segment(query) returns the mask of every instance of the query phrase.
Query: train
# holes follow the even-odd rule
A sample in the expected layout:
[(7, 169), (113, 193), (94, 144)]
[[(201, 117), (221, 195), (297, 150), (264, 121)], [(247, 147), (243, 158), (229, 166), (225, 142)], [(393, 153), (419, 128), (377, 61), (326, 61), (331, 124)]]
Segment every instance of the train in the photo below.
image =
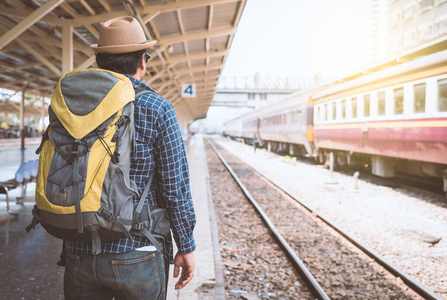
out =
[(326, 163), (331, 159), (339, 166), (358, 164), (369, 166), (372, 174), (383, 177), (393, 177), (403, 174), (442, 181), (443, 188), (447, 193), (447, 49), (426, 55), (415, 55), (410, 59), (399, 59), (370, 68), (334, 82), (306, 91), (300, 91), (275, 104), (253, 111), (236, 119), (226, 122), (223, 127), (223, 134), (250, 143), (255, 134), (260, 138), (260, 146), (272, 151), (284, 152), (293, 155), (301, 155), (311, 157), (320, 163)]

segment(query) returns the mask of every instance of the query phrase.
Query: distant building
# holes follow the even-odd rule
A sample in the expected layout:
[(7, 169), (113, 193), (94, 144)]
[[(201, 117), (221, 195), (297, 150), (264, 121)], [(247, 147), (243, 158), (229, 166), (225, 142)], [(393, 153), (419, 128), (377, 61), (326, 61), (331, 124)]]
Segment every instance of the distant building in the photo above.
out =
[(365, 44), (367, 45), (365, 50), (367, 55), (371, 61), (377, 61), (386, 57), (388, 53), (388, 25), (389, 13), (388, 9), (390, 0), (362, 0), (357, 2), (359, 6), (358, 9), (360, 18), (358, 23), (360, 27), (361, 34), (364, 35)]
[(447, 34), (447, 0), (390, 0), (389, 11), (389, 54), (394, 55), (406, 50), (416, 47), (432, 40), (438, 38)]

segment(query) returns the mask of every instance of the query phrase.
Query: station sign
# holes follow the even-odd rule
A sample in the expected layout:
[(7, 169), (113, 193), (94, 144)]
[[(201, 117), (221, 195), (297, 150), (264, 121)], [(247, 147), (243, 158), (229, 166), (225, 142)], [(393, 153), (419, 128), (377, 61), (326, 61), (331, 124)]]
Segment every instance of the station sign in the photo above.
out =
[(196, 84), (194, 83), (185, 83), (187, 84), (182, 84), (182, 94), (181, 96), (185, 98), (195, 98), (196, 96)]

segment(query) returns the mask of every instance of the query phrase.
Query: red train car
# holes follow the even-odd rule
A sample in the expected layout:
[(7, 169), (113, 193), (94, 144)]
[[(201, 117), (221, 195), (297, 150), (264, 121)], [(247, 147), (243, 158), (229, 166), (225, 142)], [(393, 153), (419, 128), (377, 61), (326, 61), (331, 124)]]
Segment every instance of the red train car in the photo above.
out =
[(238, 119), (227, 123), (228, 128), (232, 128), (228, 135), (236, 137), (244, 137), (247, 142), (254, 132), (258, 132), (266, 148), (276, 151), (288, 151), (290, 155), (303, 154), (315, 157), (322, 163), (328, 161), (331, 153), (334, 154), (336, 164), (341, 165), (359, 163), (371, 166), (372, 173), (384, 177), (392, 177), (398, 174), (435, 178), (444, 181), (444, 190), (447, 191), (447, 50), (416, 58), (417, 53), (411, 53), (403, 59), (412, 59), (407, 62), (396, 61), (380, 65), (337, 82), (310, 91), (293, 94), (283, 101), (250, 113)]
[(338, 84), (317, 93), (313, 96), (314, 108), (314, 136), (317, 154), (322, 162), (332, 151), (335, 155), (339, 164), (351, 163), (357, 161), (370, 163), (374, 174), (386, 177), (392, 177), (398, 172), (422, 176), (444, 178), (444, 188), (447, 192), (447, 51), (443, 51), (391, 67)]

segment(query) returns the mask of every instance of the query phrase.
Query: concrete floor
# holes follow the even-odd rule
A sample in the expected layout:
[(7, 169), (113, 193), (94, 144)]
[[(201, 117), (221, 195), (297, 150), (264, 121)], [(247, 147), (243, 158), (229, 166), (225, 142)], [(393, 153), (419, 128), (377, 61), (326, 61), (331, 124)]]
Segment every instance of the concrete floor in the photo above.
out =
[[(39, 225), (28, 234), (24, 229), (31, 222), (32, 216), (31, 212), (34, 205), (35, 182), (27, 185), (26, 197), (23, 205), (17, 205), (15, 199), (21, 193), (20, 188), (10, 191), (11, 211), (20, 213), (18, 217), (9, 216), (6, 211), (5, 195), (0, 195), (0, 283), (0, 299), (63, 299), (63, 278), (64, 268), (57, 266), (61, 249), (62, 241), (51, 236)], [(214, 217), (210, 217), (210, 211), (213, 211), (207, 175), (206, 160), (202, 137), (196, 137), (188, 147), (188, 159), (190, 164), (192, 193), (197, 215), (197, 224), (195, 232), (197, 248), (195, 252), (196, 265), (195, 278), (182, 290), (176, 291), (173, 286), (177, 280), (172, 277), (172, 265), (170, 276), (170, 285), (168, 291), (168, 299), (224, 299), (224, 289), (220, 263), (215, 271), (216, 258), (220, 259), (216, 225)], [(38, 144), (28, 145), (23, 153), (18, 146), (0, 147), (0, 182), (13, 178), (22, 161), (36, 160), (38, 156), (34, 153)]]
[[(6, 211), (5, 195), (0, 195), (0, 280), (2, 284), (0, 290), (0, 299), (63, 299), (63, 268), (56, 265), (61, 251), (61, 241), (51, 236), (40, 226), (27, 234), (25, 228), (31, 222), (32, 216), (31, 212), (34, 205), (34, 197), (35, 183), (28, 184), (24, 205), (17, 205), (15, 200), (20, 194), (20, 188), (11, 191), (10, 195), (11, 203), (11, 210), (20, 213), (18, 217), (9, 216)], [(11, 179), (22, 161), (33, 160), (39, 158), (34, 152), (38, 145), (28, 145), (23, 152), (17, 147), (0, 148), (0, 181)]]

